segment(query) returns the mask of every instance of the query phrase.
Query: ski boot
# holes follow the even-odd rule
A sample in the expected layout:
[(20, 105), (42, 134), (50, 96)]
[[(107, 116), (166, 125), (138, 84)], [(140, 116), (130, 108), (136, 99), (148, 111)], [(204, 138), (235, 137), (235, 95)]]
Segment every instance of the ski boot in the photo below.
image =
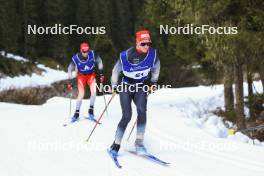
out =
[(79, 110), (76, 110), (71, 120), (71, 122), (75, 122), (75, 121), (79, 120)]
[(88, 113), (88, 119), (93, 120), (95, 120), (94, 115), (94, 107), (92, 106), (90, 106)]
[(118, 156), (118, 152), (120, 148), (120, 145), (118, 144), (113, 143), (110, 148), (109, 151), (113, 157), (117, 157)]
[(137, 154), (140, 154), (138, 155), (143, 154), (147, 153), (146, 147), (143, 145), (143, 140), (141, 139), (136, 139), (135, 143), (135, 147)]

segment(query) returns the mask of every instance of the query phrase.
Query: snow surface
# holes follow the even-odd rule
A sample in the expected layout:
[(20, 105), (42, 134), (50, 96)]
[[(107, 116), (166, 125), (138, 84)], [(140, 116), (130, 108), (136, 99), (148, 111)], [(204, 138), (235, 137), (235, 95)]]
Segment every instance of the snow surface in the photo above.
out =
[[(135, 138), (135, 130), (128, 142), (126, 139), (136, 117), (136, 110), (133, 104), (133, 117), (128, 127), (121, 147), (119, 159), (123, 169), (116, 168), (106, 152), (107, 148), (112, 144), (116, 127), (121, 117), (121, 111), (118, 94), (113, 100), (108, 110), (108, 116), (103, 116), (102, 123), (98, 127), (88, 143), (85, 141), (95, 123), (84, 120), (66, 127), (61, 126), (69, 120), (70, 99), (55, 97), (42, 106), (30, 106), (4, 103), (0, 103), (1, 120), (0, 129), (1, 148), (0, 153), (0, 175), (11, 176), (36, 176), (59, 175), (70, 176), (74, 175), (83, 176), (91, 175), (114, 176), (218, 176), (250, 176), (264, 176), (264, 144), (256, 140), (251, 139), (239, 132), (231, 136), (220, 118), (209, 112), (219, 106), (223, 107), (223, 85), (211, 87), (202, 86), (189, 88), (169, 89), (162, 89), (149, 96), (148, 107), (148, 121), (145, 139), (145, 144), (149, 151), (162, 159), (171, 163), (170, 167), (164, 167), (127, 153), (126, 150), (132, 149)], [(104, 97), (96, 97), (95, 112), (98, 117), (104, 106)], [(82, 105), (81, 114), (86, 115), (90, 100), (85, 100)], [(260, 88), (260, 83), (255, 83), (256, 88)], [(76, 103), (73, 100), (72, 112)], [(107, 95), (105, 99), (109, 100), (111, 95)]]
[[(22, 75), (13, 77), (9, 77), (1, 78), (0, 81), (0, 91), (1, 91), (9, 89), (20, 89), (28, 87), (49, 86), (53, 83), (59, 81), (68, 79), (68, 74), (65, 72), (61, 70), (57, 70), (49, 68), (42, 64), (37, 64), (37, 67), (44, 70), (41, 74), (41, 75), (34, 73), (31, 75)], [(11, 59), (23, 62), (28, 62), (29, 60), (21, 56), (10, 53), (6, 53), (6, 56), (4, 51), (0, 51), (0, 54), (5, 57), (9, 59)]]
[(10, 53), (5, 53), (5, 51), (0, 51), (0, 53), (3, 57), (4, 56), (9, 59), (13, 59), (17, 61), (19, 61), (28, 62), (29, 60), (21, 56)]
[(58, 70), (52, 69), (41, 64), (39, 64), (36, 66), (44, 70), (41, 74), (41, 75), (34, 73), (31, 75), (27, 75), (11, 77), (7, 77), (0, 79), (0, 91), (6, 90), (9, 89), (21, 89), (27, 87), (28, 87), (48, 86), (55, 82), (68, 79), (68, 74), (65, 72), (61, 70)]

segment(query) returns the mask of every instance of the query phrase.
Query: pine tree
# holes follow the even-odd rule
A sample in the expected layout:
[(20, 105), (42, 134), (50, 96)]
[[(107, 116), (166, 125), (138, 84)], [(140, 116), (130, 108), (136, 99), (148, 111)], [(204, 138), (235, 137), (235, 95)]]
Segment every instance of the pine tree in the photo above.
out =
[(40, 0), (23, 0), (20, 5), (22, 10), (21, 21), (22, 21), (21, 25), (22, 31), (23, 41), (24, 42), (19, 45), (22, 45), (24, 50), (24, 54), (22, 54), (26, 57), (36, 59), (36, 57), (38, 57), (37, 45), (38, 41), (38, 34), (29, 33), (29, 31), (28, 26), (31, 25), (31, 26), (35, 25), (39, 26), (39, 21), (38, 23), (39, 17), (39, 16), (38, 12), (40, 8)]
[[(67, 7), (67, 3), (64, 3), (64, 0), (47, 0), (44, 5), (44, 10), (46, 14), (45, 24), (48, 26), (54, 26), (55, 24), (64, 26), (67, 22), (67, 10), (66, 12)], [(69, 38), (68, 39), (68, 35), (61, 34), (53, 35), (52, 34), (44, 36), (48, 38), (48, 43), (47, 41), (48, 46), (46, 46), (47, 54), (48, 56), (56, 58), (58, 60), (63, 59), (68, 55), (67, 51)]]
[(20, 26), (18, 25), (19, 23), (18, 13), (17, 0), (12, 0), (8, 1), (0, 0), (1, 7), (0, 10), (0, 48), (5, 51), (8, 52), (13, 52), (15, 53), (19, 51), (19, 49), (18, 40), (21, 34), (20, 30), (21, 30)]

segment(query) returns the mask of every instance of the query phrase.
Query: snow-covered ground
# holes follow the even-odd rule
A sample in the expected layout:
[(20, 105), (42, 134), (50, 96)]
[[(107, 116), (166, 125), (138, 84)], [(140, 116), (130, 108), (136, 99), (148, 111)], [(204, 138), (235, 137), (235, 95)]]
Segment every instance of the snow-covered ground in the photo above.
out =
[[(35, 73), (31, 75), (23, 75), (12, 77), (10, 77), (0, 78), (0, 91), (6, 90), (9, 89), (21, 89), (27, 87), (28, 87), (48, 86), (55, 82), (63, 80), (68, 79), (68, 74), (65, 72), (61, 70), (57, 70), (47, 67), (42, 64), (37, 64), (37, 67), (44, 70), (40, 75)], [(9, 53), (7, 53), (7, 59), (11, 59), (16, 60), (22, 62), (28, 62), (28, 59), (24, 58), (20, 56)], [(4, 51), (0, 51), (0, 55), (4, 55)]]
[[(162, 89), (149, 96), (148, 107), (148, 121), (145, 139), (145, 144), (150, 152), (171, 163), (170, 167), (164, 167), (127, 153), (126, 150), (132, 149), (135, 137), (135, 130), (129, 141), (126, 140), (131, 127), (135, 120), (136, 116), (135, 106), (133, 104), (133, 117), (124, 137), (119, 159), (123, 169), (117, 169), (105, 151), (112, 144), (117, 124), (121, 117), (121, 111), (118, 94), (113, 100), (108, 110), (108, 116), (103, 116), (102, 125), (98, 126), (88, 144), (85, 141), (95, 123), (84, 120), (66, 127), (61, 126), (69, 120), (69, 99), (56, 97), (52, 98), (45, 104), (41, 106), (28, 106), (4, 103), (0, 103), (1, 120), (0, 129), (1, 148), (0, 153), (0, 175), (11, 176), (33, 176), (60, 175), (69, 176), (73, 175), (84, 176), (90, 175), (137, 176), (229, 176), (237, 175), (244, 176), (252, 175), (257, 176), (264, 176), (264, 144), (257, 141), (253, 144), (252, 140), (240, 133), (231, 136), (220, 118), (209, 112), (219, 106), (223, 106), (223, 85), (211, 87), (202, 86), (189, 88), (169, 89)], [(97, 97), (95, 108), (96, 115), (99, 115), (104, 106), (104, 97)], [(81, 111), (81, 115), (86, 115), (89, 101), (85, 99)], [(255, 83), (256, 88), (261, 90), (261, 83)], [(110, 94), (105, 97), (110, 100)], [(73, 110), (75, 105), (73, 100)]]
[(45, 66), (41, 64), (36, 65), (40, 68), (44, 70), (41, 74), (41, 75), (34, 73), (31, 75), (27, 75), (12, 77), (8, 77), (0, 79), (0, 91), (2, 91), (8, 89), (21, 89), (27, 87), (28, 87), (48, 86), (55, 82), (68, 79), (68, 75), (66, 72), (59, 70), (52, 69)]
[(5, 51), (0, 51), (0, 55), (4, 56), (8, 59), (12, 59), (18, 61), (28, 62), (29, 60), (21, 56), (10, 53), (6, 53)]

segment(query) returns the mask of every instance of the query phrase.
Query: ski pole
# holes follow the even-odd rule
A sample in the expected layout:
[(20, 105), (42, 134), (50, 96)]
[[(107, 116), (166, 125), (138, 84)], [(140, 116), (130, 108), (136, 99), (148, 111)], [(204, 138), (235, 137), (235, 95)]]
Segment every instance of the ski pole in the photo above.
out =
[(128, 142), (129, 140), (131, 135), (136, 125), (137, 121), (137, 119), (134, 123), (132, 128), (127, 139)]
[[(104, 92), (103, 94), (105, 105), (106, 107), (106, 100)], [(108, 111), (106, 109), (106, 113), (108, 117)]]
[[(106, 100), (104, 90), (102, 90), (104, 101), (106, 107)], [(108, 111), (106, 109), (106, 113), (108, 117)], [(103, 85), (102, 82), (101, 84)]]
[[(134, 123), (132, 128), (127, 139), (128, 142), (129, 140), (131, 135), (136, 125), (137, 121), (137, 119)], [(147, 99), (148, 97), (148, 96), (152, 93), (147, 93)]]
[(72, 84), (68, 84), (68, 89), (70, 92), (70, 100), (69, 113), (69, 117), (71, 117), (72, 101), (72, 96), (73, 94), (72, 93), (73, 89)]
[(72, 91), (70, 94), (70, 102), (69, 113), (69, 117), (71, 117), (71, 113), (72, 105)]
[(87, 143), (95, 130), (100, 121), (103, 116), (103, 115), (107, 109), (112, 100), (116, 94), (116, 91), (115, 93), (114, 91), (112, 96), (105, 107), (100, 116), (96, 122), (96, 123), (93, 128), (88, 137), (86, 140)]

